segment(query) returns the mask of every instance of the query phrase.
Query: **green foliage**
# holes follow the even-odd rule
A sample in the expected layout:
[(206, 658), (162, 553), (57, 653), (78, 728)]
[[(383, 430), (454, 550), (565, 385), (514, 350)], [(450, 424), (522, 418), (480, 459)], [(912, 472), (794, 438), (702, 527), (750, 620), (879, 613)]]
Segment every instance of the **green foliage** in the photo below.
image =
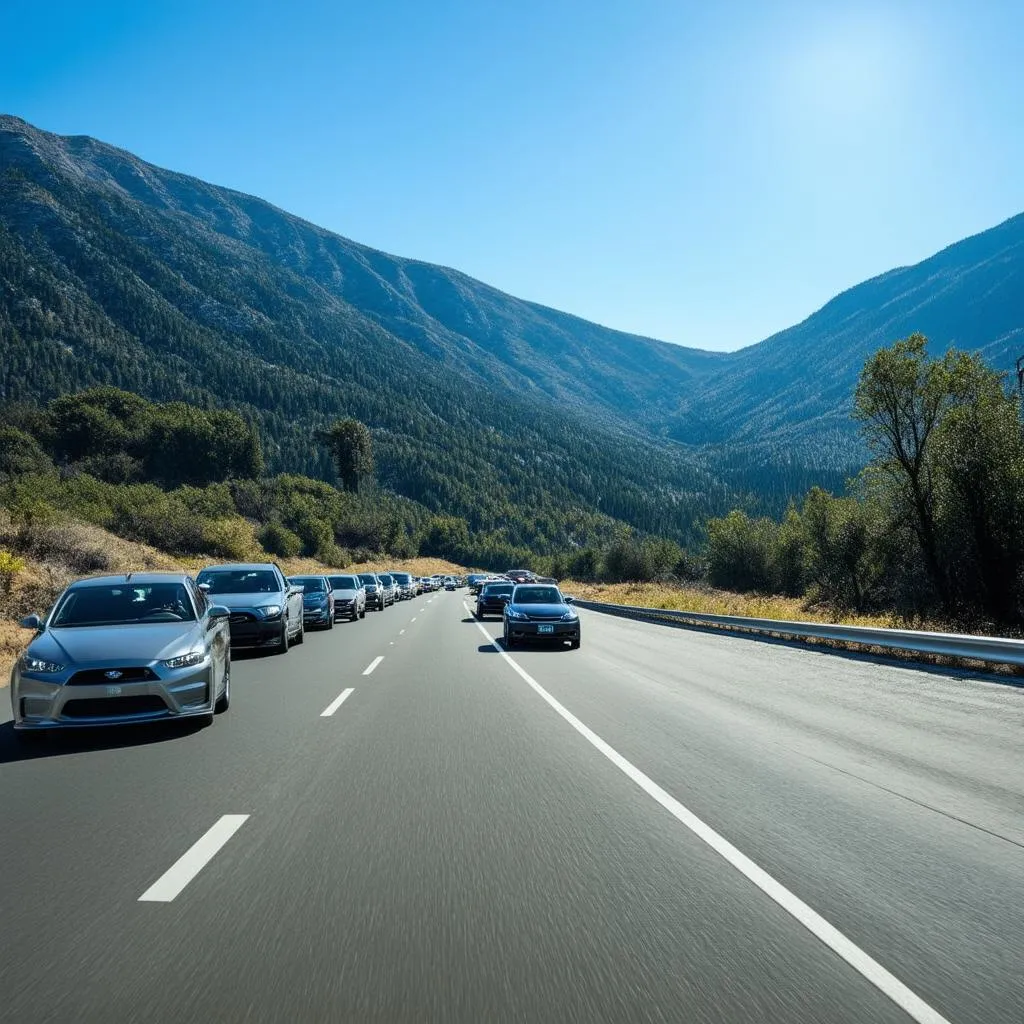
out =
[(360, 481), (372, 474), (374, 469), (373, 447), (370, 432), (366, 425), (353, 418), (347, 418), (334, 422), (323, 437), (325, 443), (331, 455), (339, 480), (346, 491), (355, 492), (359, 490)]
[(265, 525), (258, 535), (259, 542), (268, 553), (281, 558), (292, 558), (298, 556), (302, 549), (302, 539), (279, 522), (272, 522)]
[(5, 549), (0, 549), (0, 591), (5, 595), (10, 593), (15, 579), (24, 568), (24, 560)]
[(32, 435), (13, 426), (0, 426), (0, 480), (9, 479), (18, 476), (48, 472), (54, 469), (53, 463), (40, 444)]

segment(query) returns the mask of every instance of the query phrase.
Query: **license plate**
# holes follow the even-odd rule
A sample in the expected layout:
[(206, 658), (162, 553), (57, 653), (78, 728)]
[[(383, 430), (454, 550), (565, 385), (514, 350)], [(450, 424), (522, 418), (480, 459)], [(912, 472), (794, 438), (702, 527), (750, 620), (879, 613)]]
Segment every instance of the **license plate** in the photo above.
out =
[(549, 634), (553, 633), (554, 629), (553, 625), (538, 625), (538, 634)]

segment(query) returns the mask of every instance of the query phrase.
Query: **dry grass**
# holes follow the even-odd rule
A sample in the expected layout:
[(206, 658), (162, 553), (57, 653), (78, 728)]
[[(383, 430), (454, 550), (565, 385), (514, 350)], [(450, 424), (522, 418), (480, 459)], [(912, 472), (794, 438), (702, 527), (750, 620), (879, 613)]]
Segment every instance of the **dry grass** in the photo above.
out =
[(861, 615), (854, 613), (837, 613), (828, 609), (808, 608), (800, 598), (743, 594), (698, 587), (675, 586), (662, 583), (593, 584), (564, 580), (560, 585), (564, 591), (586, 600), (658, 609), (690, 611), (705, 614), (742, 616), (756, 618), (829, 623), (887, 628), (929, 628), (928, 624), (915, 623), (911, 625), (891, 615)]

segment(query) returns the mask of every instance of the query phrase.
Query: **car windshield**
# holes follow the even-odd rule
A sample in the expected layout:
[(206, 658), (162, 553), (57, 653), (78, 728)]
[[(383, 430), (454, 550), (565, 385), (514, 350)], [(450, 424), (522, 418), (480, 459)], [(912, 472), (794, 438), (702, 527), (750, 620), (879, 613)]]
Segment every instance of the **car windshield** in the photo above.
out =
[(407, 584), (411, 582), (411, 575), (404, 573), (396, 573), (392, 574), (394, 579), (403, 584)]
[(514, 600), (516, 604), (562, 604), (563, 600), (557, 588), (550, 586), (520, 586), (515, 589)]
[(488, 595), (511, 595), (514, 586), (510, 583), (508, 584), (487, 584), (482, 588), (482, 593)]
[(381, 574), (379, 578), (384, 585), (387, 586), (392, 584), (393, 580), (391, 576), (387, 574)]
[(358, 578), (353, 576), (329, 576), (332, 587), (336, 590), (353, 590), (358, 589), (361, 585), (360, 581), (362, 577)]
[(281, 589), (274, 572), (267, 570), (208, 570), (199, 574), (198, 583), (208, 585), (208, 592), (215, 595), (222, 594), (277, 593)]
[(305, 593), (322, 593), (326, 591), (326, 582), (324, 578), (320, 577), (293, 577), (291, 581), (294, 585), (303, 587)]
[(49, 624), (53, 627), (76, 627), (195, 621), (196, 615), (186, 587), (183, 583), (173, 582), (134, 585), (130, 583), (114, 585), (92, 585), (73, 588), (66, 593)]
[(362, 574), (358, 577), (362, 583), (368, 585), (376, 585), (378, 581), (374, 575), (370, 574)]

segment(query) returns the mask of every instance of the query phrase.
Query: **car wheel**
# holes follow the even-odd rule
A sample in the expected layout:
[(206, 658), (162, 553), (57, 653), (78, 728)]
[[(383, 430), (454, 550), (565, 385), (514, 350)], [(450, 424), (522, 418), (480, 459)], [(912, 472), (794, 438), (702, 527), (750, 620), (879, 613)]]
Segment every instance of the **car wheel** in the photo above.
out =
[(295, 645), (298, 645), (304, 643), (305, 635), (305, 629), (304, 620), (300, 622), (300, 626), (297, 634), (293, 641)]
[(581, 645), (581, 638), (575, 638), (570, 641), (570, 645), (571, 649), (579, 649)]
[(361, 616), (359, 610), (355, 607), (350, 617), (351, 621), (357, 621)]
[(325, 627), (328, 631), (329, 630), (333, 629), (335, 621), (335, 616), (333, 611), (329, 614), (327, 623)]
[(362, 610), (358, 612), (358, 618), (363, 619), (364, 619), (366, 614), (366, 610), (365, 605)]
[(284, 618), (282, 625), (281, 639), (278, 649), (278, 653), (285, 654), (289, 651), (290, 644), (288, 620)]
[(515, 644), (514, 639), (506, 632), (503, 637), (503, 642), (506, 649), (511, 649)]
[(221, 714), (228, 710), (230, 703), (230, 676), (231, 666), (229, 657), (225, 667), (224, 691), (221, 696), (217, 698), (215, 705), (215, 713)]

